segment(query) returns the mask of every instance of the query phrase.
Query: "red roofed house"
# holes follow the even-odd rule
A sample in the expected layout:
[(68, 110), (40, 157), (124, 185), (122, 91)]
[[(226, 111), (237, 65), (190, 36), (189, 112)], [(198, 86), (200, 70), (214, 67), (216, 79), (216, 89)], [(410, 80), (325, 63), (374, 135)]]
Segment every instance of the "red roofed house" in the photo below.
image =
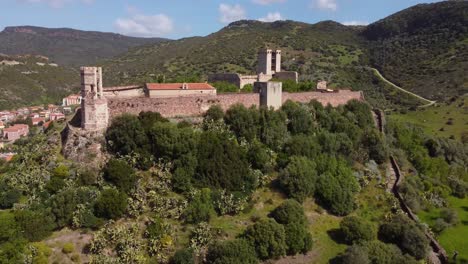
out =
[(3, 137), (8, 141), (13, 142), (17, 140), (23, 136), (27, 136), (29, 132), (29, 126), (24, 124), (17, 124), (3, 130)]
[(81, 96), (77, 94), (72, 94), (74, 95), (70, 95), (64, 98), (63, 98), (62, 102), (62, 106), (80, 105), (81, 103)]
[(198, 95), (216, 95), (216, 89), (208, 83), (147, 83), (145, 86), (145, 91), (150, 98), (169, 97), (189, 96)]
[(51, 122), (52, 121), (53, 121), (65, 119), (65, 115), (62, 113), (51, 113), (49, 117)]
[(32, 125), (36, 126), (40, 124), (41, 122), (44, 123), (45, 119), (46, 118), (39, 117), (37, 118), (32, 118)]

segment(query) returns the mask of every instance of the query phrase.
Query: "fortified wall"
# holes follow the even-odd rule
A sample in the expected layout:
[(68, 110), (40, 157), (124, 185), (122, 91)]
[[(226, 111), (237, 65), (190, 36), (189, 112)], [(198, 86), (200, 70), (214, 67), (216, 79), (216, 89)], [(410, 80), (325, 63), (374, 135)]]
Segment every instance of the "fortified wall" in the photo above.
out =
[[(168, 118), (181, 117), (200, 116), (205, 112), (213, 105), (218, 104), (225, 110), (235, 104), (241, 104), (247, 107), (254, 106), (258, 107), (260, 104), (260, 93), (237, 93), (235, 94), (219, 94), (215, 96), (171, 97), (173, 98), (150, 98), (146, 97), (136, 98), (108, 98), (108, 105), (111, 119), (124, 113), (138, 114), (142, 111), (149, 111), (158, 112), (163, 116)], [(283, 92), (281, 101), (284, 102), (288, 100), (305, 103), (312, 100), (316, 100), (324, 105), (330, 104), (334, 107), (345, 104), (351, 100), (365, 100), (361, 91), (340, 90), (339, 92), (331, 93), (313, 92), (291, 93)]]

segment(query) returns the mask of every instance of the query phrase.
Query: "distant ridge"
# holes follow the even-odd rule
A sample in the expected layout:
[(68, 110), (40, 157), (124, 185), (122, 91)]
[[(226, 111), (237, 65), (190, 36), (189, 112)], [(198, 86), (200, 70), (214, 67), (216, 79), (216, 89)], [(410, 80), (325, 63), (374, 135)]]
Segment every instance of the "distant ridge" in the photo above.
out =
[(134, 47), (148, 44), (152, 44), (169, 40), (161, 38), (144, 38), (130, 37), (119, 34), (93, 31), (85, 31), (67, 28), (48, 28), (32, 26), (15, 26), (11, 27), (6, 27), (0, 34), (0, 52), (9, 55), (19, 55), (24, 54), (41, 55), (49, 57), (51, 61), (59, 64), (71, 66), (76, 66), (95, 63), (100, 60), (113, 57), (123, 53)]

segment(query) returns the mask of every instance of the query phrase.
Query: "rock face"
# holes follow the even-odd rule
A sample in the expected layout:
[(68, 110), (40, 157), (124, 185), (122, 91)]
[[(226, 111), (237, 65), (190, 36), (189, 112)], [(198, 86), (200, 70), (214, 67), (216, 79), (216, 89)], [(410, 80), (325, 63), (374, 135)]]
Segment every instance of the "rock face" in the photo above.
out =
[(65, 158), (72, 160), (76, 162), (86, 164), (91, 167), (96, 168), (102, 167), (107, 159), (106, 153), (102, 150), (105, 145), (105, 139), (103, 133), (99, 131), (88, 131), (74, 127), (68, 124), (62, 132), (62, 153)]

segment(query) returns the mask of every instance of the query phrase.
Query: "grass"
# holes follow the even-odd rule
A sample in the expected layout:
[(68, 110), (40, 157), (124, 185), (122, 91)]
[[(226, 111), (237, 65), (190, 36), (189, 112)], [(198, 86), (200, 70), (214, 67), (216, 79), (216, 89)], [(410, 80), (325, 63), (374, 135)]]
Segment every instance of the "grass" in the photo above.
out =
[[(461, 199), (454, 197), (448, 197), (449, 206), (457, 211), (460, 222), (458, 225), (448, 228), (438, 235), (437, 238), (439, 242), (444, 248), (449, 256), (449, 258), (453, 256), (454, 251), (458, 251), (459, 253), (457, 260), (457, 263), (461, 263), (468, 262), (468, 198)], [(428, 211), (421, 211), (418, 215), (420, 220), (430, 225), (430, 226), (434, 224), (435, 220), (440, 217), (440, 209), (435, 209)]]
[(468, 131), (468, 103), (465, 96), (464, 96), (451, 103), (445, 103), (414, 111), (411, 111), (405, 114), (392, 114), (387, 117), (393, 121), (394, 121), (411, 123), (420, 127), (428, 134), (441, 137), (449, 137), (453, 136), (460, 141), (463, 131)]

